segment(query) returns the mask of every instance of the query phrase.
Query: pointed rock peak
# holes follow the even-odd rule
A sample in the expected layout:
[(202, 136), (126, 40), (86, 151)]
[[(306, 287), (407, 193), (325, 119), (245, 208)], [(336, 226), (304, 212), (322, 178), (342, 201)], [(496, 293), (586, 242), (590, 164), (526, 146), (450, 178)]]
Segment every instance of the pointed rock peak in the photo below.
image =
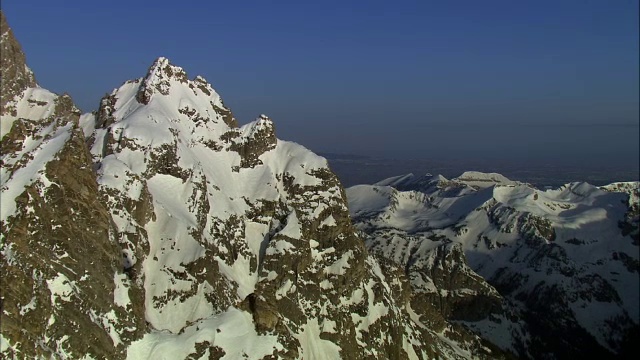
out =
[(4, 14), (2, 10), (0, 10), (0, 33), (3, 37), (4, 38), (5, 33), (7, 33), (10, 29), (7, 22)]
[(580, 197), (585, 197), (590, 196), (596, 193), (602, 193), (602, 190), (595, 186), (586, 182), (574, 182), (569, 184), (568, 185), (568, 191), (572, 194), (576, 195)]
[[(184, 69), (172, 64), (166, 57), (159, 57), (152, 64), (144, 77), (128, 81), (123, 84), (102, 99), (96, 118), (97, 127), (104, 128), (127, 117), (137, 111), (141, 104), (150, 106), (156, 111), (162, 111), (163, 117), (175, 120), (180, 119), (189, 120), (197, 126), (222, 122), (231, 128), (237, 128), (237, 122), (232, 113), (224, 104), (220, 96), (203, 77), (197, 76), (191, 81)], [(218, 129), (224, 132), (229, 130), (223, 125), (224, 129)]]
[(259, 128), (268, 128), (272, 129), (269, 131), (273, 132), (273, 129), (274, 125), (272, 120), (267, 115), (261, 114), (254, 122), (256, 127)]
[(155, 79), (165, 77), (173, 77), (175, 74), (178, 77), (184, 77), (184, 81), (186, 82), (186, 74), (182, 68), (177, 66), (173, 65), (168, 58), (162, 57), (158, 57), (149, 68), (147, 75), (144, 79), (148, 81)]
[(1, 68), (0, 107), (0, 114), (4, 113), (6, 103), (29, 87), (37, 87), (36, 81), (32, 71), (26, 65), (26, 59), (21, 47), (8, 24), (4, 14), (1, 10), (0, 13), (0, 58)]
[(174, 79), (181, 82), (185, 83), (188, 81), (186, 72), (180, 67), (174, 65), (170, 63), (169, 59), (164, 57), (160, 57), (156, 59), (149, 69), (146, 78), (145, 76), (145, 81), (150, 82), (156, 82), (163, 79)]
[(185, 86), (192, 90), (195, 96), (204, 95), (210, 99), (206, 100), (213, 106), (216, 112), (222, 115), (225, 122), (232, 127), (237, 127), (237, 123), (228, 109), (224, 105), (221, 98), (203, 76), (196, 76), (193, 80), (189, 80), (187, 73), (184, 69), (171, 63), (167, 58), (159, 56), (149, 68), (146, 75), (142, 80), (136, 95), (138, 102), (147, 105), (154, 94), (169, 95), (171, 87), (177, 84)]
[(268, 116), (262, 114), (252, 122), (247, 124), (240, 129), (242, 133), (244, 138), (254, 138), (258, 133), (262, 137), (269, 138), (271, 143), (272, 141), (275, 145), (275, 131), (273, 122)]
[(184, 84), (188, 83), (188, 78), (186, 72), (180, 67), (171, 64), (167, 58), (159, 56), (149, 68), (147, 74), (144, 78), (135, 99), (142, 104), (148, 104), (151, 98), (154, 93), (159, 93), (163, 95), (168, 95), (170, 87), (171, 81), (177, 81)]
[(235, 151), (241, 156), (240, 168), (250, 168), (263, 163), (259, 158), (262, 154), (275, 148), (277, 144), (277, 140), (273, 123), (266, 115), (260, 115), (257, 119), (243, 126), (239, 130), (239, 137), (235, 139), (233, 143), (229, 149)]

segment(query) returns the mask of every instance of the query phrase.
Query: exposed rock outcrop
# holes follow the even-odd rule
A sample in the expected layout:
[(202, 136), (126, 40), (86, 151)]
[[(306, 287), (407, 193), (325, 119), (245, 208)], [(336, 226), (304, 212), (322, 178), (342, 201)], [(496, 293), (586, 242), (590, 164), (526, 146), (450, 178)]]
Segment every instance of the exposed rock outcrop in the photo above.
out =
[(8, 102), (28, 88), (36, 87), (36, 81), (33, 72), (27, 67), (25, 57), (21, 47), (10, 28), (3, 12), (0, 9), (0, 61), (2, 65), (0, 71), (0, 115), (4, 115), (5, 112), (14, 113), (17, 109), (5, 107)]

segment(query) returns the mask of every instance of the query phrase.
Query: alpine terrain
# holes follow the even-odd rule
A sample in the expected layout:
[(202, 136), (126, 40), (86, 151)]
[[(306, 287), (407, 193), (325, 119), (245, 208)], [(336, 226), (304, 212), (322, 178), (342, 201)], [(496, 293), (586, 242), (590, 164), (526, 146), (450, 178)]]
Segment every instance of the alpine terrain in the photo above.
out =
[(387, 179), (373, 185), (359, 185), (347, 189), (350, 210), (357, 227), (364, 233), (365, 243), (371, 253), (390, 260), (404, 268), (414, 294), (410, 302), (413, 310), (429, 304), (438, 307), (445, 318), (464, 326), (488, 341), (522, 358), (634, 357), (638, 356), (639, 315), (639, 199), (639, 182), (617, 183), (599, 188), (586, 183), (571, 183), (554, 190), (540, 190), (528, 184), (512, 181), (499, 174), (466, 172), (453, 180), (428, 174), (424, 176), (405, 175)]
[(615, 357), (635, 350), (630, 343), (638, 333), (638, 183), (617, 183), (601, 189), (585, 184), (569, 184), (562, 189), (542, 191), (493, 175), (469, 173), (457, 179), (403, 177), (344, 190), (325, 159), (297, 144), (276, 138), (274, 122), (264, 114), (241, 127), (211, 84), (160, 57), (153, 62), (144, 76), (126, 82), (104, 97), (94, 112), (82, 114), (68, 95), (58, 95), (40, 87), (1, 12), (1, 110), (1, 310), (0, 353), (6, 359), (365, 359), (570, 358), (588, 353)]

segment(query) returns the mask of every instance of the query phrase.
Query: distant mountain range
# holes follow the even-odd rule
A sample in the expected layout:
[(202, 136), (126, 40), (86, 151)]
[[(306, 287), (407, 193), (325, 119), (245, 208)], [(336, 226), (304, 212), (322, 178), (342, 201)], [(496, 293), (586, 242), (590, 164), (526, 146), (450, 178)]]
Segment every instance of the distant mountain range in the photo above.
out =
[[(352, 219), (365, 236), (367, 248), (375, 255), (391, 260), (404, 269), (414, 291), (411, 306), (415, 309), (427, 303), (440, 308), (440, 315), (450, 321), (462, 324), (492, 343), (523, 358), (592, 357), (630, 356), (638, 351), (636, 343), (640, 313), (638, 245), (639, 241), (640, 190), (638, 182), (616, 183), (601, 187), (583, 183), (571, 183), (554, 190), (540, 190), (528, 184), (512, 181), (499, 174), (466, 172), (450, 181), (442, 176), (397, 176), (372, 185), (358, 185), (346, 189)], [(444, 326), (442, 319), (419, 319), (428, 327)]]
[(551, 188), (558, 187), (570, 182), (583, 181), (600, 186), (619, 181), (640, 181), (640, 173), (637, 167), (624, 167), (618, 164), (603, 165), (599, 164), (572, 164), (554, 163), (551, 159), (547, 163), (526, 161), (462, 159), (451, 159), (425, 154), (418, 154), (413, 158), (386, 158), (380, 157), (343, 154), (332, 154), (318, 153), (327, 158), (330, 167), (338, 176), (344, 186), (351, 186), (359, 184), (373, 184), (381, 179), (407, 173), (425, 173), (429, 172), (441, 174), (447, 177), (456, 177), (462, 173), (471, 169), (483, 172), (496, 172), (516, 180), (529, 183), (541, 188)]

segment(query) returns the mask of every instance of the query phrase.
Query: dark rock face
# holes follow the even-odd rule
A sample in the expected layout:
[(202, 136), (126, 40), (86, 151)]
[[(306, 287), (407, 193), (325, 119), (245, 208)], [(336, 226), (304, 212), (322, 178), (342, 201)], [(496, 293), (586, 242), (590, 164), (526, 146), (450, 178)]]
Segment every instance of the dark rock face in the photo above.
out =
[(431, 294), (428, 301), (440, 308), (443, 317), (450, 320), (477, 321), (486, 318), (492, 314), (502, 314), (502, 299), (499, 295), (484, 279), (468, 268), (461, 246), (457, 244), (443, 244), (432, 250), (431, 259), (419, 269), (415, 269), (416, 273), (422, 273), (432, 281), (439, 293)]
[[(9, 250), (11, 255), (2, 262), (1, 269), (4, 283), (12, 285), (2, 288), (3, 307), (2, 320), (2, 333), (14, 345), (14, 355), (18, 357), (48, 357), (52, 352), (78, 358), (86, 354), (101, 358), (112, 358), (121, 351), (108, 335), (109, 321), (97, 321), (123, 312), (113, 304), (114, 280), (122, 271), (119, 250), (111, 237), (112, 227), (110, 217), (100, 198), (82, 132), (76, 128), (56, 159), (46, 164), (46, 177), (57, 184), (42, 190), (42, 183), (31, 184), (16, 200), (21, 210), (3, 227), (2, 235), (4, 251)], [(78, 331), (83, 333), (82, 337), (68, 335)], [(143, 326), (137, 321), (131, 321), (131, 326)]]
[[(41, 100), (34, 100), (30, 106), (42, 108), (46, 117), (35, 119), (22, 118), (21, 107), (13, 106), (8, 116), (15, 117), (10, 131), (2, 138), (2, 229), (0, 233), (2, 260), (0, 267), (3, 283), (1, 290), (2, 306), (1, 317), (3, 344), (10, 347), (2, 354), (8, 358), (29, 358), (59, 356), (77, 358), (87, 355), (97, 358), (112, 358), (122, 355), (124, 348), (120, 344), (138, 330), (127, 331), (123, 329), (119, 337), (110, 336), (113, 318), (120, 316), (129, 329), (144, 328), (143, 319), (127, 318), (121, 308), (114, 304), (115, 280), (123, 277), (120, 251), (113, 239), (113, 227), (111, 218), (102, 200), (82, 130), (78, 126), (79, 112), (68, 95), (58, 96), (39, 89)], [(3, 104), (36, 85), (32, 74), (24, 64), (24, 57), (2, 14), (2, 88)], [(84, 336), (70, 336), (81, 332)], [(34, 173), (29, 178), (25, 173)]]
[(164, 58), (158, 58), (151, 66), (141, 84), (136, 95), (136, 100), (143, 105), (148, 105), (153, 94), (158, 93), (164, 95), (169, 95), (170, 85), (170, 80), (175, 80), (186, 84), (188, 80), (186, 73), (182, 69), (169, 64), (168, 60)]
[(14, 112), (16, 109), (5, 109), (7, 102), (23, 92), (27, 88), (36, 86), (35, 78), (32, 72), (26, 65), (25, 56), (20, 45), (14, 35), (8, 24), (4, 14), (0, 10), (0, 61), (2, 65), (0, 75), (0, 116), (6, 112)]
[[(468, 267), (465, 256), (460, 245), (447, 241), (438, 245), (439, 237), (422, 238), (396, 231), (376, 230), (369, 234), (366, 243), (370, 251), (378, 256), (381, 260), (389, 257), (389, 247), (379, 240), (391, 236), (394, 243), (392, 253), (405, 255), (395, 258), (397, 269), (404, 269), (402, 277), (406, 276), (409, 287), (407, 294), (411, 310), (419, 323), (464, 345), (475, 358), (509, 358), (513, 356), (509, 351), (505, 351), (487, 341), (480, 338), (462, 324), (477, 322), (482, 320), (504, 318), (509, 315), (506, 300), (484, 279)], [(400, 277), (397, 273), (393, 277)]]
[(640, 246), (640, 186), (636, 183), (630, 182), (632, 183), (614, 183), (604, 188), (604, 190), (609, 191), (621, 192), (627, 194), (627, 200), (626, 202), (628, 207), (624, 219), (620, 220), (618, 224), (623, 236), (628, 236), (632, 239), (634, 246)]
[(262, 161), (258, 158), (266, 152), (274, 149), (277, 144), (273, 122), (265, 115), (261, 115), (257, 120), (241, 129), (233, 128), (221, 136), (221, 141), (227, 144), (227, 149), (238, 153), (241, 158), (240, 166), (233, 169), (238, 172), (240, 168), (253, 168), (258, 165), (262, 165)]

